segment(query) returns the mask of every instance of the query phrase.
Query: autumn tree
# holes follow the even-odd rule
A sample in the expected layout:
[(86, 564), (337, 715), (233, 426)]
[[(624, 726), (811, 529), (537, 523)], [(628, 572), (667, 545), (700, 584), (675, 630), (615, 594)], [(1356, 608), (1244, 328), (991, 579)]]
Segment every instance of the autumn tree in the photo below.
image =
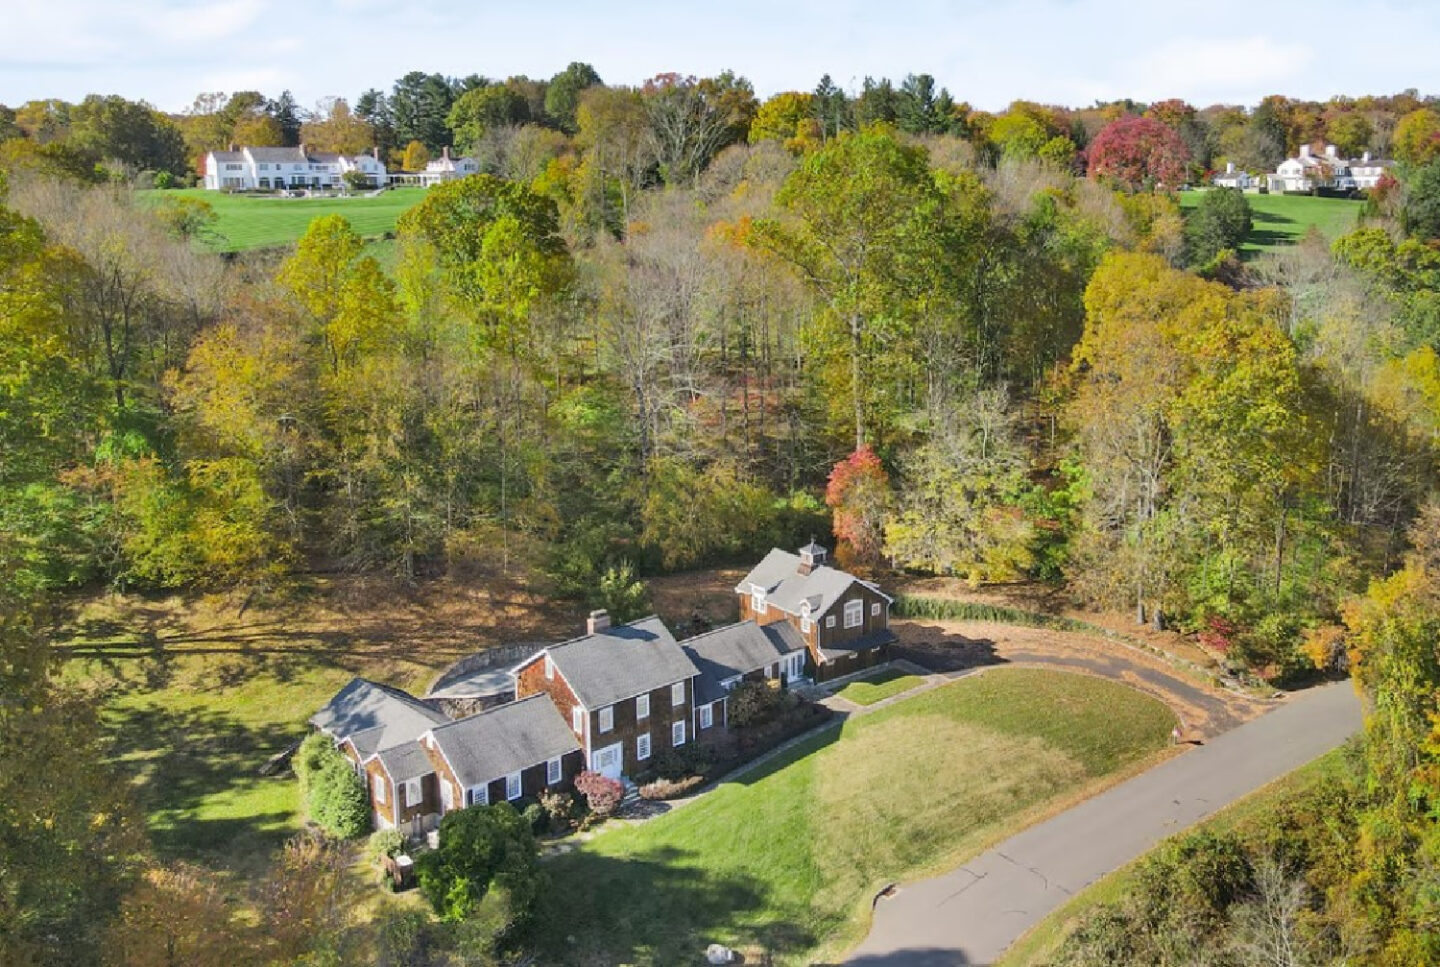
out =
[(319, 103), (311, 120), (306, 121), (301, 127), (300, 136), (303, 142), (312, 149), (348, 155), (366, 154), (375, 144), (375, 135), (369, 124), (353, 114), (346, 100), (342, 98), (330, 98)]
[(833, 515), (833, 530), (844, 556), (866, 566), (873, 566), (879, 562), (884, 541), (885, 525), (891, 502), (889, 477), (879, 458), (869, 446), (863, 444), (831, 469), (824, 498)]
[(813, 118), (814, 98), (811, 94), (795, 92), (783, 92), (773, 96), (760, 105), (749, 131), (748, 140), (752, 143), (768, 140), (779, 140), (790, 150), (797, 152), (819, 143), (819, 123)]
[(1429, 108), (1420, 108), (1402, 117), (1397, 124), (1393, 136), (1394, 151), (1398, 159), (1413, 165), (1423, 165), (1440, 154), (1440, 114)]
[(431, 159), (429, 152), (420, 141), (411, 141), (405, 148), (403, 156), (402, 167), (405, 171), (423, 171)]
[(1111, 178), (1131, 191), (1159, 186), (1174, 188), (1184, 180), (1189, 151), (1177, 132), (1160, 121), (1143, 117), (1125, 117), (1112, 122), (1099, 132), (1087, 149), (1089, 175)]
[(579, 62), (573, 62), (552, 77), (546, 86), (545, 99), (545, 115), (564, 131), (573, 135), (577, 129), (576, 117), (581, 93), (587, 89), (603, 84), (600, 76), (590, 64)]

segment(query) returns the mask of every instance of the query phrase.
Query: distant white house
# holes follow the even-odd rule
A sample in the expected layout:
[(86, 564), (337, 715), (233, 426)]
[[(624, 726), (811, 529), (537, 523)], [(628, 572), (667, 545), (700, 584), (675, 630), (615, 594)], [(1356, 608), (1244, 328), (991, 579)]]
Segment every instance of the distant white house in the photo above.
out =
[(345, 187), (345, 175), (352, 171), (361, 173), (372, 187), (384, 187), (390, 179), (376, 149), (370, 154), (347, 155), (309, 150), (304, 144), (297, 147), (241, 147), (223, 151), (211, 151), (204, 158), (204, 188), (215, 190), (331, 189)]
[(443, 148), (441, 157), (430, 161), (423, 171), (398, 173), (391, 176), (391, 181), (396, 184), (427, 187), (479, 173), (480, 169), (479, 161), (472, 157), (451, 158), (448, 146)]
[(1287, 159), (1278, 166), (1276, 171), (1266, 176), (1268, 189), (1272, 192), (1306, 192), (1321, 188), (1348, 190), (1373, 188), (1393, 163), (1385, 160), (1372, 159), (1368, 151), (1359, 159), (1340, 158), (1335, 145), (1327, 145), (1323, 154), (1315, 154), (1309, 145), (1302, 145), (1296, 157)]
[(1233, 162), (1227, 162), (1225, 171), (1214, 175), (1212, 179), (1212, 184), (1217, 187), (1235, 188), (1243, 190), (1250, 190), (1258, 188), (1258, 180), (1248, 172), (1243, 170), (1238, 170)]

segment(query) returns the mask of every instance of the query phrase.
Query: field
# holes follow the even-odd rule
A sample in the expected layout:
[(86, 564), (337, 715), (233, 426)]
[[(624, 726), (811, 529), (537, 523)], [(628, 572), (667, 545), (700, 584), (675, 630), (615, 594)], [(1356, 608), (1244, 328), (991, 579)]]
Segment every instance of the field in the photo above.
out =
[(330, 214), (343, 214), (362, 237), (374, 239), (394, 230), (398, 217), (424, 197), (425, 188), (401, 188), (384, 192), (375, 197), (362, 196), (339, 198), (295, 199), (251, 197), (201, 189), (190, 189), (146, 193), (148, 199), (178, 198), (198, 198), (210, 204), (218, 214), (217, 235), (207, 243), (216, 251), (231, 252), (292, 244), (302, 235), (313, 218)]
[(779, 759), (685, 807), (641, 825), (609, 831), (549, 864), (553, 879), (538, 923), (554, 925), (535, 939), (545, 963), (665, 965), (690, 962), (710, 942), (767, 947), (785, 963), (825, 962), (857, 942), (865, 928), (869, 897), (886, 883), (946, 869), (1077, 795), (1086, 794), (1161, 754), (1174, 717), (1163, 705), (1124, 686), (1083, 676), (1032, 669), (995, 669), (896, 703), (798, 747)]
[[(1120, 899), (1131, 888), (1142, 857), (1109, 875), (1074, 897), (1035, 927), (1015, 944), (995, 967), (1022, 967), (1050, 963), (1068, 936), (1085, 916), (1104, 904)], [(1346, 750), (1342, 748), (1329, 752), (1307, 765), (1236, 802), (1188, 832), (1210, 832), (1243, 831), (1248, 828), (1264, 829), (1271, 825), (1272, 813), (1277, 805), (1313, 787), (1343, 769)]]
[[(1253, 227), (1241, 254), (1246, 259), (1296, 243), (1314, 226), (1329, 241), (1355, 229), (1364, 203), (1356, 200), (1278, 194), (1245, 194), (1253, 213)], [(1190, 191), (1177, 194), (1183, 211), (1188, 211), (1196, 207), (1203, 196), (1204, 191)]]

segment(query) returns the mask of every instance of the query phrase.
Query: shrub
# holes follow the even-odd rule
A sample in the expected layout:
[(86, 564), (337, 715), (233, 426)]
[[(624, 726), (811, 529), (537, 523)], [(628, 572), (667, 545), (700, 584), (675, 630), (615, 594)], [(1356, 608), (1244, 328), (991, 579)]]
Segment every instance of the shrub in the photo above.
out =
[(707, 779), (702, 775), (692, 775), (676, 780), (661, 778), (642, 786), (638, 792), (643, 799), (659, 801), (674, 799), (687, 795), (702, 785)]
[(538, 834), (548, 830), (550, 823), (550, 818), (546, 810), (537, 802), (533, 801), (523, 807), (521, 813), (522, 817), (529, 826), (532, 832)]
[(577, 776), (574, 784), (577, 792), (585, 796), (589, 809), (596, 818), (602, 819), (611, 815), (619, 805), (624, 795), (623, 785), (618, 781), (591, 771), (584, 771)]
[(423, 911), (391, 907), (382, 911), (375, 920), (376, 962), (380, 967), (409, 967), (413, 965), (427, 963), (432, 941), (432, 928), (428, 917)]
[(373, 865), (379, 866), (385, 858), (397, 856), (405, 850), (405, 837), (397, 828), (377, 830), (368, 839), (364, 854), (366, 861)]
[(348, 759), (337, 752), (332, 752), (333, 758), (328, 759), (310, 781), (307, 792), (307, 805), (311, 819), (329, 834), (344, 839), (352, 839), (362, 835), (371, 827), (371, 810), (364, 783), (354, 772)]
[(691, 776), (704, 776), (714, 767), (715, 758), (710, 749), (698, 743), (693, 743), (677, 749), (668, 750), (656, 756), (652, 765), (652, 772), (663, 779), (676, 780)]
[(327, 753), (335, 751), (333, 741), (323, 733), (314, 730), (303, 740), (292, 760), (292, 769), (303, 785), (307, 784), (309, 780), (319, 769)]
[(538, 892), (541, 874), (535, 840), (529, 826), (508, 802), (489, 806), (476, 806), (446, 814), (440, 824), (438, 849), (421, 855), (415, 863), (419, 887), (439, 917), (454, 922), (465, 920), (492, 891), (502, 894), (506, 910), (496, 930), (502, 933), (526, 918)]
[(781, 692), (764, 682), (754, 681), (746, 681), (741, 683), (729, 694), (728, 705), (728, 719), (731, 724), (738, 727), (753, 726), (769, 720), (779, 709), (781, 702)]
[(562, 832), (568, 829), (575, 819), (576, 804), (575, 797), (568, 792), (546, 790), (540, 794), (539, 802), (549, 818), (549, 827), (552, 832)]

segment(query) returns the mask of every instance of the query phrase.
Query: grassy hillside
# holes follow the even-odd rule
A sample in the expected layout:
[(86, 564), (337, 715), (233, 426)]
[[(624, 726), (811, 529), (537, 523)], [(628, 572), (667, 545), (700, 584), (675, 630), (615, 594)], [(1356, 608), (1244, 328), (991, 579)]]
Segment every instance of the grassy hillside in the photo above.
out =
[[(1297, 242), (1314, 226), (1328, 239), (1332, 240), (1355, 229), (1364, 203), (1356, 200), (1273, 194), (1246, 194), (1246, 198), (1253, 212), (1253, 227), (1247, 243), (1242, 247), (1242, 255), (1247, 258)], [(1203, 190), (1178, 193), (1182, 210), (1188, 212), (1197, 206), (1204, 194)]]
[(372, 239), (394, 230), (398, 216), (423, 199), (425, 188), (402, 188), (384, 192), (375, 197), (318, 198), (314, 199), (259, 197), (196, 189), (147, 193), (149, 199), (184, 197), (199, 198), (210, 204), (218, 215), (217, 236), (208, 243), (216, 251), (237, 251), (291, 244), (302, 235), (314, 217), (336, 213), (344, 215), (360, 235)]
[(546, 963), (665, 965), (687, 963), (709, 942), (765, 946), (786, 963), (821, 962), (855, 942), (866, 928), (869, 896), (883, 884), (950, 867), (1053, 807), (1057, 800), (1106, 782), (1162, 749), (1175, 716), (1160, 703), (1128, 687), (1088, 677), (1034, 669), (1005, 669), (967, 678), (848, 721), (838, 735), (832, 731), (692, 804), (639, 826), (608, 831), (550, 864), (553, 888), (544, 895), (538, 951)]

